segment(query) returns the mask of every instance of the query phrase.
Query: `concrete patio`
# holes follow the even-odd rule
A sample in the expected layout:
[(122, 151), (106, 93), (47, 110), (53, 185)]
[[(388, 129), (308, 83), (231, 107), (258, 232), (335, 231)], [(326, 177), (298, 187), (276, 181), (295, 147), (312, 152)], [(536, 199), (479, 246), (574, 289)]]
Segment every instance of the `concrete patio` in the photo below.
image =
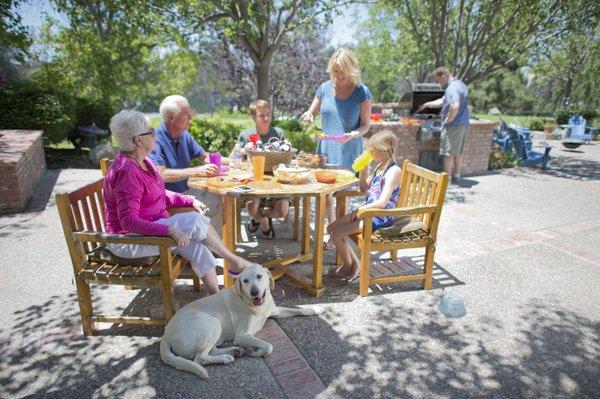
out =
[[(85, 397), (169, 398), (232, 397), (298, 398), (302, 397), (375, 398), (551, 397), (600, 398), (600, 146), (597, 142), (570, 152), (555, 142), (549, 170), (515, 168), (465, 178), (460, 186), (450, 185), (440, 224), (434, 274), (434, 290), (422, 291), (417, 284), (397, 284), (374, 288), (366, 298), (358, 297), (358, 285), (342, 286), (326, 277), (326, 295), (315, 299), (285, 280), (279, 281), (273, 294), (279, 306), (314, 306), (326, 310), (323, 316), (269, 321), (260, 335), (274, 344), (275, 352), (265, 360), (243, 357), (226, 366), (208, 366), (210, 381), (168, 367), (160, 361), (158, 344), (163, 328), (108, 326), (98, 335), (86, 338), (82, 336), (71, 266), (54, 201), (54, 193), (75, 189), (101, 176), (99, 170), (83, 169), (48, 170), (27, 213), (0, 217), (0, 290), (3, 296), (0, 312), (0, 397), (80, 398)], [(99, 308), (146, 316), (161, 311), (159, 294), (148, 290), (124, 291), (121, 287), (103, 287), (93, 290)], [(273, 242), (252, 238), (240, 246), (241, 255), (260, 262), (282, 254), (281, 248), (299, 244), (291, 240), (291, 225), (276, 224), (277, 240)], [(452, 320), (436, 312), (437, 302), (447, 291), (463, 296), (467, 305), (467, 316)], [(180, 306), (203, 295), (184, 282), (175, 289)], [(399, 253), (419, 263), (420, 253)], [(334, 251), (328, 251), (324, 263), (333, 264)]]

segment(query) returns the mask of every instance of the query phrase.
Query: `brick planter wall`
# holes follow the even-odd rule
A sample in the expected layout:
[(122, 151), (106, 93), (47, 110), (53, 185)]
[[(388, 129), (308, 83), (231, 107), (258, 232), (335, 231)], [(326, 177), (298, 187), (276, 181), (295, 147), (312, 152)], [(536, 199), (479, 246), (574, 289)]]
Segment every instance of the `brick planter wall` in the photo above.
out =
[(22, 211), (27, 203), (46, 168), (44, 149), (42, 143), (42, 131), (12, 130), (0, 130), (0, 213), (12, 213)]
[[(496, 122), (481, 120), (477, 121), (471, 120), (470, 129), (466, 140), (462, 175), (480, 174), (488, 170), (488, 164), (492, 141), (493, 131), (497, 124)], [(417, 138), (420, 127), (405, 125), (399, 122), (382, 122), (372, 124), (370, 129), (366, 136), (369, 137), (373, 134), (382, 130), (389, 130), (397, 134), (399, 145), (396, 151), (396, 156), (398, 160), (408, 159), (418, 165), (421, 151), (439, 151), (440, 140), (437, 137), (430, 141), (422, 142), (417, 140)]]

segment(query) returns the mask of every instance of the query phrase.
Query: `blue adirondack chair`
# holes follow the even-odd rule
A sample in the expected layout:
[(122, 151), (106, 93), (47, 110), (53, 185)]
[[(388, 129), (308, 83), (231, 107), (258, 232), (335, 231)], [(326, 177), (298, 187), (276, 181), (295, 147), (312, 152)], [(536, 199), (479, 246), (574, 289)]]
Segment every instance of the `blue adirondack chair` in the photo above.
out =
[(506, 130), (510, 136), (516, 155), (524, 166), (535, 166), (541, 163), (541, 169), (547, 169), (547, 163), (550, 157), (550, 152), (553, 147), (548, 145), (540, 146), (545, 149), (543, 153), (534, 151), (532, 149), (532, 145), (531, 140), (526, 140), (527, 134), (522, 134), (516, 129), (511, 128), (505, 125)]

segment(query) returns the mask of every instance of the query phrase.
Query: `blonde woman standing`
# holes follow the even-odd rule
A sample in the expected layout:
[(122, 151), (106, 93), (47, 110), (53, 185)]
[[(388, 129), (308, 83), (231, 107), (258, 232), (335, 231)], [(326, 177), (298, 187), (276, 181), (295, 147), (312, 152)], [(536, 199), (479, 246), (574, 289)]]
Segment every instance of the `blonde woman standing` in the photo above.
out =
[[(366, 203), (351, 213), (344, 216), (328, 226), (328, 231), (343, 261), (342, 266), (331, 270), (330, 275), (334, 277), (347, 277), (348, 282), (356, 280), (359, 275), (359, 259), (352, 249), (348, 236), (362, 231), (363, 221), (356, 217), (359, 210), (396, 208), (400, 191), (401, 169), (397, 164), (394, 155), (394, 151), (398, 144), (396, 136), (392, 132), (385, 130), (373, 135), (366, 144), (367, 150), (370, 151), (377, 166), (373, 170), (367, 177), (366, 167), (359, 172), (359, 183), (361, 191), (367, 192)], [(388, 216), (372, 218), (372, 227), (373, 231), (383, 227), (387, 227), (394, 224), (396, 218)]]
[[(309, 109), (301, 116), (302, 120), (308, 123), (312, 123), (319, 112), (321, 113), (322, 127), (324, 134), (334, 136), (340, 136), (340, 140), (332, 141), (319, 141), (317, 148), (317, 153), (325, 155), (328, 163), (337, 165), (344, 168), (350, 168), (354, 160), (361, 154), (363, 149), (362, 136), (368, 132), (370, 125), (372, 95), (367, 87), (361, 83), (360, 69), (357, 58), (351, 50), (342, 48), (335, 51), (328, 63), (327, 70), (330, 75), (330, 79), (320, 85)], [(326, 206), (326, 213), (330, 224), (335, 221), (335, 213), (333, 207), (333, 195), (328, 195)], [(325, 249), (332, 249), (334, 244), (331, 240), (325, 245)]]

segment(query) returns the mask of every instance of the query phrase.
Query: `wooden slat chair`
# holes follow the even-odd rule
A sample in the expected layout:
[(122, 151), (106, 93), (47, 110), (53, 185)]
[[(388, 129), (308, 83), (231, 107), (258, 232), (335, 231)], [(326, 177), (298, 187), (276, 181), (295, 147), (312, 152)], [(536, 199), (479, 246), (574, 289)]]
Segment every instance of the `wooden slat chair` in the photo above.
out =
[[(104, 204), (102, 195), (104, 179), (99, 180), (71, 193), (60, 193), (56, 195), (56, 203), (73, 267), (84, 334), (89, 335), (94, 334), (94, 322), (100, 322), (154, 325), (165, 325), (175, 312), (173, 281), (181, 276), (182, 269), (189, 263), (186, 259), (172, 254), (170, 248), (177, 245), (171, 237), (132, 236), (128, 235), (107, 234), (104, 221)], [(161, 288), (165, 313), (163, 318), (155, 318), (131, 316), (117, 316), (95, 315), (93, 311), (90, 284), (106, 284)], [(127, 260), (126, 264), (120, 264), (114, 261), (99, 260), (93, 255), (99, 252), (100, 246), (108, 243), (122, 243), (146, 245), (155, 245), (159, 247), (159, 256), (144, 259), (145, 264), (135, 264), (135, 261)], [(198, 291), (200, 286), (198, 277), (193, 274), (194, 288)]]
[[(371, 209), (359, 212), (357, 216), (363, 220), (363, 231), (351, 237), (357, 244), (361, 254), (359, 292), (361, 296), (367, 296), (369, 285), (383, 284), (407, 281), (422, 280), (424, 289), (430, 289), (432, 285), (433, 266), (438, 226), (447, 188), (448, 178), (446, 173), (436, 173), (416, 165), (405, 159), (402, 164), (402, 172), (399, 201), (396, 208), (386, 209)], [(372, 219), (379, 216), (391, 216), (398, 217), (409, 216), (422, 222), (425, 228), (395, 236), (383, 236), (378, 231), (372, 232)], [(425, 248), (425, 259), (423, 273), (407, 275), (403, 273), (403, 269), (397, 262), (397, 250), (411, 248)], [(391, 260), (383, 267), (371, 267), (371, 252), (381, 252), (391, 251)], [(338, 218), (345, 213), (345, 203), (347, 197), (356, 195), (360, 192), (337, 193), (338, 199)]]

